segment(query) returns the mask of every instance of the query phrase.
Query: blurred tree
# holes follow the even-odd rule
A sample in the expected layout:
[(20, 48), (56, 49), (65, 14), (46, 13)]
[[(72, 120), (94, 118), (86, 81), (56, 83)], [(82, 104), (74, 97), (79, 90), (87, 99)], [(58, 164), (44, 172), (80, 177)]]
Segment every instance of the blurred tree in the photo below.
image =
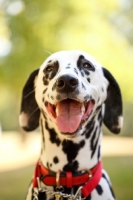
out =
[[(122, 93), (126, 101), (133, 101), (133, 94), (130, 88), (130, 82), (133, 78), (132, 61), (132, 55), (133, 51), (131, 46), (127, 42), (126, 38), (117, 29), (114, 25), (115, 25), (113, 16), (120, 12), (121, 6), (118, 1), (92, 0), (75, 1), (67, 0), (62, 1), (60, 0), (51, 1), (47, 0), (43, 1), (43, 0), (38, 1), (32, 0), (0, 0), (0, 6), (1, 10), (0, 15), (0, 89), (1, 93), (0, 108), (0, 120), (4, 130), (14, 129), (18, 128), (18, 114), (22, 88), (28, 76), (34, 69), (38, 68), (50, 53), (64, 49), (79, 49), (87, 51), (91, 54), (114, 74), (122, 89)], [(128, 80), (124, 80), (123, 76), (128, 77)]]

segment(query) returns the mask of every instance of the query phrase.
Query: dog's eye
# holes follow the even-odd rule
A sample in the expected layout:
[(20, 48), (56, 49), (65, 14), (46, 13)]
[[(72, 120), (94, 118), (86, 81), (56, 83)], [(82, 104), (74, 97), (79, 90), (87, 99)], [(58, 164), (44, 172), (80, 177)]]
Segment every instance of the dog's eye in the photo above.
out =
[(45, 71), (49, 72), (53, 70), (53, 66), (51, 65), (50, 65), (46, 67), (45, 70)]
[(84, 68), (88, 68), (88, 69), (92, 67), (89, 63), (84, 63), (83, 66)]

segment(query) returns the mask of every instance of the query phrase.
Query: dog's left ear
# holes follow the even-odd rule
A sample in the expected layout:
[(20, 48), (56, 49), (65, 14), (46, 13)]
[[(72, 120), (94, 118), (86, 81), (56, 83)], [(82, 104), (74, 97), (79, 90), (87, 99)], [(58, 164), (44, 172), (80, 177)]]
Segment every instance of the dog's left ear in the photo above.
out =
[(24, 87), (22, 92), (21, 109), (19, 119), (20, 126), (26, 131), (32, 131), (36, 129), (39, 125), (39, 123), (40, 111), (35, 99), (35, 80), (38, 74), (39, 70), (40, 69), (38, 69), (33, 72), (32, 72), (27, 81)]
[(107, 69), (103, 68), (103, 72), (105, 77), (108, 81), (109, 83), (107, 93), (107, 98), (105, 102), (105, 108), (104, 117), (103, 119), (104, 123), (110, 131), (116, 134), (118, 134), (119, 133), (121, 129), (123, 124), (122, 109), (122, 98), (120, 89), (118, 84), (114, 78), (111, 74)]

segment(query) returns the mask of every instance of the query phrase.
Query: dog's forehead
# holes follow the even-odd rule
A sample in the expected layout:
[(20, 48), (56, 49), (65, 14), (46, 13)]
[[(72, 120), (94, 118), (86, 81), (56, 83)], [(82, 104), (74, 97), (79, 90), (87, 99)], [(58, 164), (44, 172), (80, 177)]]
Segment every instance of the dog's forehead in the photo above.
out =
[(89, 61), (98, 68), (100, 67), (101, 69), (101, 65), (89, 54), (83, 51), (77, 50), (72, 50), (68, 51), (61, 51), (54, 53), (47, 58), (42, 65), (41, 68), (43, 70), (47, 64), (51, 62), (58, 61), (60, 67), (60, 65), (65, 65), (72, 64), (77, 65), (77, 62), (81, 56), (84, 56), (85, 59)]

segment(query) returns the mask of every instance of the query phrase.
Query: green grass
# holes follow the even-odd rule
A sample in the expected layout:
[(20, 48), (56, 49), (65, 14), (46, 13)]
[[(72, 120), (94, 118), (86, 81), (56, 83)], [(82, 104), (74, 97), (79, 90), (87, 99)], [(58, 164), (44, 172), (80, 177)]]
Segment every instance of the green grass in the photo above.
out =
[[(108, 158), (103, 158), (103, 165), (106, 170), (107, 170), (112, 182), (115, 193), (118, 200), (133, 200), (133, 158), (131, 157), (110, 157)], [(25, 199), (26, 192), (32, 176), (33, 174), (34, 166), (27, 166), (29, 167), (19, 169), (12, 171), (1, 173), (0, 174), (0, 200), (21, 200)]]

